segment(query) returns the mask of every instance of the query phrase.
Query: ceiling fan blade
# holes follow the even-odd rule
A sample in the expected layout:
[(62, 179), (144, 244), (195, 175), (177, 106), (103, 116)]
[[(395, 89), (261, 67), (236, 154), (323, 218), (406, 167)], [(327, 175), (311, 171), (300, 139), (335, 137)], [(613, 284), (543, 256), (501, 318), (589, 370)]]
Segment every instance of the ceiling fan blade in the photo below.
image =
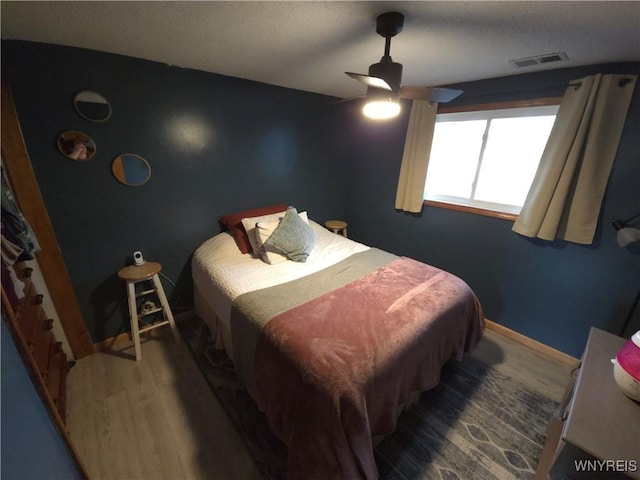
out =
[(361, 94), (363, 95), (359, 95), (345, 98), (334, 101), (333, 104), (337, 104), (349, 102), (366, 98), (368, 96), (365, 94)]
[(412, 99), (430, 101), (440, 103), (446, 103), (456, 98), (464, 92), (462, 90), (442, 88), (433, 87), (403, 86), (400, 90), (400, 97)]
[(390, 85), (384, 80), (380, 78), (368, 75), (355, 73), (351, 72), (344, 72), (349, 76), (354, 79), (370, 87), (391, 91), (392, 89)]

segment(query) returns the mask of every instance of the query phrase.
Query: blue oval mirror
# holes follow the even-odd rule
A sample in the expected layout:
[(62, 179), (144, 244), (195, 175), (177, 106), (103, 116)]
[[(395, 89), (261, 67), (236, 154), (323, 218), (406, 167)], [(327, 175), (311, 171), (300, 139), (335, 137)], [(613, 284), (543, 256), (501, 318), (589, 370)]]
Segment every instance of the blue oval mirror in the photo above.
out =
[(136, 154), (126, 153), (127, 154), (122, 154), (115, 158), (112, 164), (112, 171), (117, 180), (125, 185), (132, 186), (141, 186), (149, 181), (151, 173), (151, 169), (149, 163), (142, 157)]

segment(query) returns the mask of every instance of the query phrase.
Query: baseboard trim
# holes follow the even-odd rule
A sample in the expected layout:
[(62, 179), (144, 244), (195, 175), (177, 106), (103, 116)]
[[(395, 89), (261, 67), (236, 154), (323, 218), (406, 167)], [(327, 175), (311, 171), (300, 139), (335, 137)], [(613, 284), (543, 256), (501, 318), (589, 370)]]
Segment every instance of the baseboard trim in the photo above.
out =
[[(103, 340), (93, 344), (95, 352), (104, 352), (116, 350), (133, 343), (133, 341), (130, 332), (125, 332)], [(179, 322), (183, 319), (190, 318), (195, 314), (195, 309), (190, 309), (173, 315), (175, 322)]]
[(540, 353), (563, 363), (572, 368), (576, 367), (580, 364), (580, 360), (576, 358), (517, 332), (492, 321), (487, 319), (485, 319), (486, 328), (502, 335), (512, 340), (528, 347)]
[(99, 342), (94, 343), (94, 352), (102, 352), (111, 351), (119, 348), (133, 342), (130, 332), (126, 332), (115, 336), (107, 338)]

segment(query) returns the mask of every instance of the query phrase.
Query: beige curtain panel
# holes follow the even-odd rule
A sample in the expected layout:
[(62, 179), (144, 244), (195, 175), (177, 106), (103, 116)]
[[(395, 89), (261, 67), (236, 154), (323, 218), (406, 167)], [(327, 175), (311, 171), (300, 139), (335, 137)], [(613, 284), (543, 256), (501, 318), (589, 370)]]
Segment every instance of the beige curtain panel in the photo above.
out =
[(528, 237), (535, 237), (551, 241), (557, 238), (580, 244), (592, 244), (605, 190), (617, 150), (637, 78), (632, 75), (606, 75), (598, 74), (570, 82), (560, 105), (556, 119), (536, 173), (523, 207), (513, 226), (513, 231)]
[(395, 208), (408, 212), (419, 213), (422, 209), (426, 175), (432, 143), (438, 104), (414, 99), (412, 106), (405, 143), (396, 197)]

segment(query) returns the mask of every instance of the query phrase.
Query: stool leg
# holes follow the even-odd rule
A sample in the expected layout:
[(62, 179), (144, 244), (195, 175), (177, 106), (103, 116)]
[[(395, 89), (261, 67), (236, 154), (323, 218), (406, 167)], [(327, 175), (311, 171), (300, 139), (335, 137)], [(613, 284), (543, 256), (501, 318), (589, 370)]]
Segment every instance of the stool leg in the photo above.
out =
[(167, 319), (170, 325), (175, 339), (177, 343), (181, 343), (180, 335), (175, 323), (173, 316), (161, 283), (158, 275), (157, 274), (152, 277), (153, 283), (155, 287), (158, 297), (162, 306)]
[(129, 311), (130, 315), (131, 331), (135, 348), (136, 362), (140, 360), (142, 355), (141, 351), (138, 319), (138, 315), (136, 301), (135, 282), (127, 282), (127, 288)]

